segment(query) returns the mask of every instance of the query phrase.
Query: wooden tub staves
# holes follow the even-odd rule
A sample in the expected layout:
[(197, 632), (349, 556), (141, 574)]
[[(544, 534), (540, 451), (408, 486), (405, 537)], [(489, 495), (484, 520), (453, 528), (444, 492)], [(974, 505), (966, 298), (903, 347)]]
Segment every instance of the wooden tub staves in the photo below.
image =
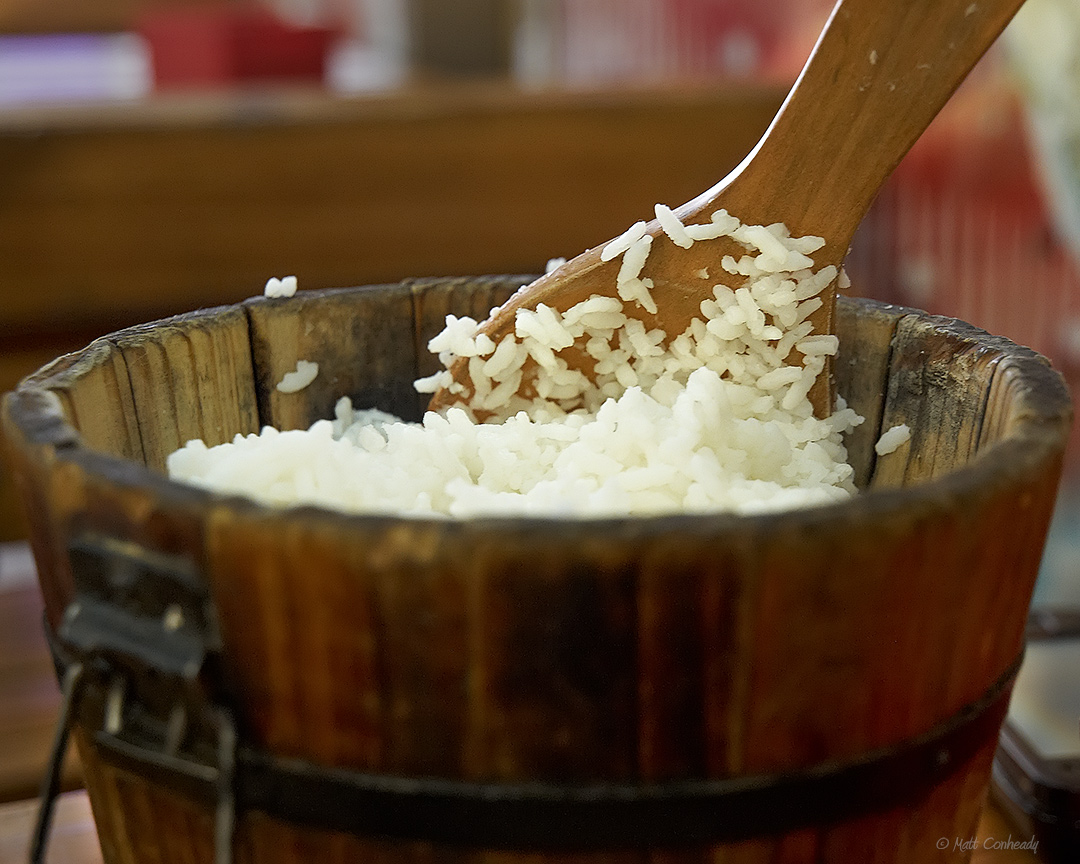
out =
[[(973, 836), (1054, 498), (1071, 409), (1061, 380), (1038, 355), (957, 322), (859, 300), (840, 303), (838, 389), (867, 420), (848, 439), (863, 494), (844, 504), (762, 517), (701, 516), (599, 520), (421, 520), (350, 516), (307, 507), (281, 512), (171, 483), (161, 474), (166, 454), (196, 436), (215, 444), (268, 423), (293, 428), (331, 414), (337, 396), (417, 419), (424, 406), (410, 382), (434, 369), (423, 347), (448, 313), (480, 315), (523, 282), (519, 278), (416, 282), (253, 301), (119, 332), (49, 365), (7, 396), (2, 413), (8, 454), (29, 515), (50, 628), (62, 670), (82, 670), (71, 715), (107, 863), (208, 862), (486, 862), (911, 862), (964, 860), (968, 853), (938, 840)], [(309, 388), (287, 396), (273, 386), (301, 358), (319, 362), (320, 374)], [(880, 459), (872, 451), (878, 432), (902, 421), (913, 429), (911, 443)]]

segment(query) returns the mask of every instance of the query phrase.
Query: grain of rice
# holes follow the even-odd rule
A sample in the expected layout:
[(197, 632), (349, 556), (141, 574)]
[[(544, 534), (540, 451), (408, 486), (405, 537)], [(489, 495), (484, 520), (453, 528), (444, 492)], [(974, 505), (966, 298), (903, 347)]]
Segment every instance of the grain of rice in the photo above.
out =
[(826, 241), (823, 237), (811, 235), (807, 235), (802, 237), (792, 237), (787, 242), (789, 248), (807, 255), (811, 255), (824, 247)]
[(414, 383), (414, 388), (419, 393), (435, 393), (438, 389), (449, 386), (453, 381), (451, 374), (448, 370), (440, 370), (430, 375), (417, 379)]
[(656, 203), (654, 211), (661, 228), (674, 244), (682, 248), (688, 249), (694, 244), (694, 239), (687, 231), (681, 220), (677, 216), (668, 206)]
[(890, 428), (881, 435), (875, 444), (875, 453), (880, 456), (886, 455), (896, 451), (900, 447), (911, 439), (911, 428), (906, 424), (897, 424)]
[(601, 260), (606, 262), (612, 260), (625, 252), (646, 234), (646, 222), (638, 221), (625, 232), (607, 244), (601, 252)]
[(739, 219), (731, 214), (725, 209), (721, 208), (714, 212), (710, 218), (711, 223), (723, 229), (724, 236), (730, 236), (737, 230), (741, 223)]
[(805, 356), (824, 355), (835, 355), (839, 347), (839, 338), (833, 334), (822, 334), (805, 338), (796, 343), (794, 347)]
[(287, 276), (282, 278), (272, 277), (266, 282), (264, 289), (264, 296), (271, 298), (288, 298), (294, 296), (297, 290), (298, 284), (298, 280), (296, 276)]
[(801, 380), (803, 371), (800, 367), (794, 366), (782, 366), (760, 376), (758, 380), (758, 386), (764, 390), (774, 390), (786, 385), (792, 384), (797, 381)]
[(289, 394), (299, 392), (312, 383), (318, 375), (319, 363), (301, 359), (297, 361), (296, 370), (285, 373), (275, 387), (281, 393)]
[(622, 263), (617, 278), (617, 284), (638, 279), (641, 273), (650, 250), (653, 238), (649, 235), (644, 235), (632, 243), (623, 256)]
[(503, 373), (513, 368), (515, 359), (518, 355), (518, 344), (513, 336), (507, 335), (500, 341), (491, 355), (486, 361), (481, 374), (495, 380), (502, 380)]
[(688, 238), (694, 241), (705, 241), (719, 238), (728, 234), (723, 225), (711, 222), (706, 224), (693, 224), (684, 226), (684, 230)]
[(787, 258), (789, 250), (766, 226), (756, 225), (744, 225), (734, 231), (732, 236), (741, 243), (757, 249), (762, 254), (755, 260), (768, 262), (769, 267), (759, 264), (763, 270), (775, 268), (780, 269)]
[(813, 297), (804, 301), (797, 306), (795, 319), (793, 323), (797, 324), (806, 320), (823, 306), (823, 300), (819, 297)]

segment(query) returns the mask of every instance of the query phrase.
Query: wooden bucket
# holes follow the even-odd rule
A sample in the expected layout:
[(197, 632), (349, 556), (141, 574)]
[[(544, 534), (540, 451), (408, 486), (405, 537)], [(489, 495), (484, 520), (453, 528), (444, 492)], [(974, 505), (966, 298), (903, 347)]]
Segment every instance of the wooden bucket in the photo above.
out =
[[(115, 333), (42, 369), (4, 399), (2, 429), (29, 517), (48, 621), (62, 668), (82, 670), (73, 726), (107, 863), (268, 862), (741, 862), (910, 862), (966, 860), (956, 841), (974, 836), (1054, 498), (1071, 409), (1061, 378), (1036, 354), (958, 322), (861, 300), (839, 303), (838, 389), (867, 420), (848, 439), (863, 494), (842, 504), (760, 517), (705, 516), (569, 521), (537, 519), (449, 521), (350, 516), (309, 508), (277, 511), (168, 482), (161, 473), (166, 454), (196, 436), (216, 444), (268, 424), (294, 428), (330, 414), (338, 395), (416, 419), (424, 406), (410, 382), (435, 370), (423, 347), (449, 313), (482, 315), (525, 280), (492, 278), (414, 282), (250, 301)], [(286, 396), (273, 386), (300, 358), (318, 361), (321, 374), (306, 390)], [(914, 430), (909, 446), (877, 459), (872, 446), (881, 429), (904, 422)]]

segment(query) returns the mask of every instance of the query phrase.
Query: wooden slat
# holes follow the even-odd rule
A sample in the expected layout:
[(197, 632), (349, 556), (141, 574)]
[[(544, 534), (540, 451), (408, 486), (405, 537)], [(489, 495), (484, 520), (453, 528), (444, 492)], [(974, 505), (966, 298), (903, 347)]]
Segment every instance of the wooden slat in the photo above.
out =
[(968, 461), (977, 450), (983, 417), (994, 367), (1002, 355), (999, 343), (967, 325), (945, 319), (911, 316), (900, 321), (892, 345), (886, 400), (880, 423), (882, 433), (897, 424), (907, 424), (912, 431), (912, 439), (893, 452), (877, 459), (871, 486), (878, 488), (906, 485), (938, 477)]
[[(197, 490), (170, 483), (132, 459), (123, 459), (83, 446), (84, 440), (68, 423), (64, 400), (73, 405), (85, 404), (86, 394), (80, 392), (80, 384), (88, 382), (91, 395), (101, 389), (93, 375), (83, 375), (59, 392), (37, 388), (32, 380), (3, 400), (4, 436), (14, 476), (22, 489), (31, 529), (30, 535), (49, 622), (55, 629), (74, 593), (67, 548), (72, 539), (87, 530), (191, 560), (202, 571), (202, 518), (206, 496)], [(90, 355), (100, 359), (107, 371), (121, 354), (114, 346), (96, 344), (72, 358), (71, 369), (77, 369)], [(42, 381), (65, 382), (67, 369), (60, 369)]]
[[(350, 396), (356, 409), (376, 407), (394, 414), (413, 413), (416, 397), (412, 384), (415, 366), (412, 306), (409, 294), (396, 286), (376, 286), (359, 289), (350, 289), (313, 296), (301, 291), (291, 299), (271, 301), (255, 300), (246, 305), (250, 317), (253, 358), (261, 422), (282, 429), (308, 428), (314, 420), (333, 417), (335, 403), (341, 396)], [(312, 383), (297, 393), (283, 393), (275, 389), (286, 373), (296, 370), (299, 359), (318, 363), (320, 372)]]
[[(624, 779), (635, 775), (637, 760), (636, 700), (637, 696), (635, 583), (636, 569), (624, 552), (636, 546), (631, 540), (618, 554), (603, 543), (591, 544), (578, 526), (545, 525), (508, 530), (507, 542), (484, 531), (481, 523), (470, 530), (446, 536), (443, 547), (459, 560), (470, 559), (469, 571), (477, 581), (473, 625), (478, 628), (473, 656), (480, 680), (472, 696), (478, 745), (476, 770), (501, 779), (522, 780), (531, 777), (579, 781), (599, 778)], [(567, 567), (567, 552), (575, 548), (576, 566)]]
[(86, 446), (100, 452), (139, 462), (143, 461), (143, 448), (135, 413), (127, 367), (122, 353), (106, 339), (98, 339), (82, 351), (61, 357), (25, 381), (26, 388), (47, 389), (59, 398), (66, 422), (77, 432)]
[(910, 311), (904, 308), (863, 301), (856, 302), (839, 296), (836, 311), (836, 333), (840, 340), (839, 353), (833, 366), (837, 394), (845, 399), (848, 405), (864, 418), (864, 422), (849, 433), (845, 440), (849, 461), (855, 472), (855, 483), (860, 488), (865, 488), (873, 472), (875, 458), (874, 445), (880, 435), (890, 357), (890, 346), (899, 319)]
[(237, 433), (246, 434), (259, 429), (247, 318), (242, 308), (231, 307), (188, 314), (158, 325), (135, 328), (109, 337), (122, 353), (130, 378), (133, 417), (137, 415), (144, 445), (143, 460), (149, 466), (163, 472), (167, 456), (191, 439), (200, 438), (212, 446), (232, 439)]
[[(384, 613), (400, 624), (402, 615), (382, 602), (384, 579), (363, 566), (368, 553), (386, 558), (386, 549), (370, 548), (368, 532), (343, 533), (329, 526), (312, 526), (309, 520), (298, 520), (283, 537), (279, 520), (257, 513), (231, 514), (223, 511), (214, 514), (208, 537), (208, 554), (213, 567), (212, 588), (230, 675), (238, 694), (242, 720), (258, 743), (284, 754), (369, 771), (384, 769), (391, 760), (389, 738), (399, 738), (415, 724), (427, 729), (432, 706), (421, 717), (409, 703), (395, 716), (387, 703), (402, 685), (387, 668)], [(420, 630), (427, 608), (419, 603), (413, 610)], [(422, 637), (412, 651), (431, 647)], [(290, 552), (281, 555), (282, 538)], [(416, 768), (415, 758), (405, 760)]]
[(980, 442), (980, 447), (986, 447), (1016, 432), (1018, 428), (1045, 409), (1046, 391), (1033, 386), (1033, 380), (1055, 377), (1059, 374), (1048, 369), (1048, 361), (1028, 349), (1016, 346), (997, 366), (988, 396)]
[(73, 729), (73, 738), (86, 767), (87, 792), (91, 803), (104, 861), (109, 864), (213, 864), (213, 811), (159, 783), (149, 782), (139, 775), (102, 760), (90, 744), (87, 733), (80, 726)]
[(27, 386), (5, 395), (0, 403), (0, 424), (5, 453), (30, 530), (29, 535), (49, 622), (56, 626), (72, 592), (71, 576), (65, 552), (65, 540), (51, 494), (57, 455), (75, 448), (79, 437), (66, 420), (63, 404), (59, 396), (50, 391)]
[[(37, 338), (25, 341), (19, 338), (19, 334), (5, 334), (4, 346), (0, 346), (0, 393), (14, 390), (20, 381), (66, 353), (73, 352), (86, 345), (96, 337), (97, 333), (74, 332), (61, 335)], [(7, 466), (0, 460), (0, 542), (24, 539), (28, 536), (28, 529), (15, 485)]]

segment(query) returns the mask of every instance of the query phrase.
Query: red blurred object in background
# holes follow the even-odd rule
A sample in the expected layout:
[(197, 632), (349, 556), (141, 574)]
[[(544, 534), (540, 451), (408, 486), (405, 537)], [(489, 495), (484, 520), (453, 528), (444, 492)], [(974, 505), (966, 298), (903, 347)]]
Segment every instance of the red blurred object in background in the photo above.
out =
[(256, 80), (296, 80), (321, 82), (324, 77), (328, 51), (340, 33), (334, 26), (303, 27), (284, 22), (261, 5), (244, 3), (228, 5), (157, 7), (148, 10), (139, 18), (138, 29), (150, 48), (155, 85), (159, 90), (209, 86)]

